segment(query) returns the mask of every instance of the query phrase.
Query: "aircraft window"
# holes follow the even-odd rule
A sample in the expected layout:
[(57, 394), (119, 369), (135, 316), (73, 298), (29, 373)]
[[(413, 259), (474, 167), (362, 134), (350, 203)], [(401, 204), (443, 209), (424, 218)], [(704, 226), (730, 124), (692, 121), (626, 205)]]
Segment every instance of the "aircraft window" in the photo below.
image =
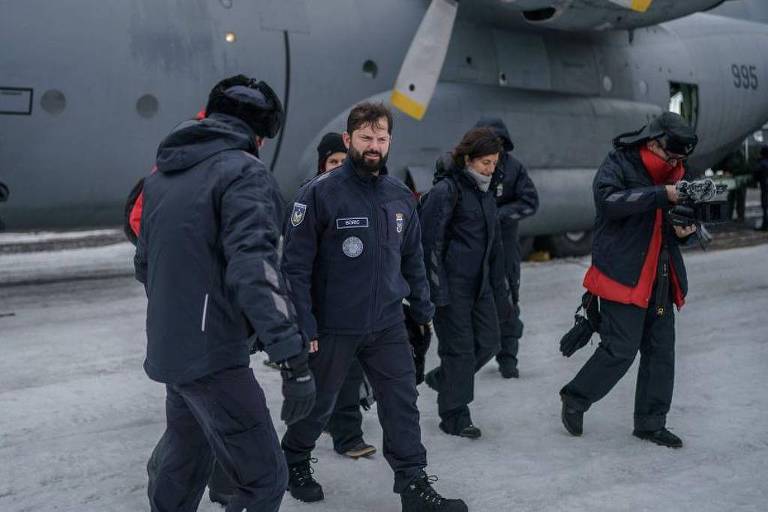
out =
[(370, 78), (376, 78), (378, 72), (378, 68), (377, 64), (373, 61), (369, 59), (364, 62), (362, 69), (363, 73)]
[(669, 110), (677, 113), (687, 120), (692, 127), (696, 128), (698, 119), (698, 86), (695, 84), (678, 83), (670, 82), (670, 97)]
[(225, 38), (226, 42), (231, 43), (232, 43), (236, 42), (237, 38), (236, 34), (233, 32), (228, 32), (225, 34)]
[(159, 103), (157, 99), (153, 95), (149, 94), (145, 94), (139, 98), (136, 104), (136, 109), (140, 116), (146, 118), (150, 118), (154, 116), (159, 110)]
[(221, 6), (227, 9), (231, 8), (233, 4), (233, 0), (220, 0), (220, 4), (223, 5)]
[(53, 89), (45, 92), (41, 98), (41, 107), (47, 112), (53, 115), (59, 114), (65, 110), (66, 106), (66, 97), (61, 91)]

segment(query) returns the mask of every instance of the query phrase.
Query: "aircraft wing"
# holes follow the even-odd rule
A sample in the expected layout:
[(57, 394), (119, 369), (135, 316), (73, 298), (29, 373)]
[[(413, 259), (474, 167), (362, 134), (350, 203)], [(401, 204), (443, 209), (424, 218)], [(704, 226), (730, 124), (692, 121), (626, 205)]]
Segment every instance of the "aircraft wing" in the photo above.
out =
[(480, 18), (487, 22), (494, 20), (500, 25), (510, 24), (520, 27), (520, 21), (528, 25), (567, 31), (585, 31), (640, 28), (661, 23), (713, 8), (725, 0), (534, 0), (464, 0), (460, 2), (459, 18)]

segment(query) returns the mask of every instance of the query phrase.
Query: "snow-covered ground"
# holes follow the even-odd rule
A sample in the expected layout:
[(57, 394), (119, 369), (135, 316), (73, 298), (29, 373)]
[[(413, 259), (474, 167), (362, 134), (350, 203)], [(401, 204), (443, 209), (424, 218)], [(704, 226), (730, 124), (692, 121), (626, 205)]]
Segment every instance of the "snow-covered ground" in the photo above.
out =
[[(434, 392), (421, 386), (422, 435), (429, 454), (429, 472), (440, 476), (437, 488), (446, 495), (465, 498), (472, 511), (764, 511), (768, 509), (768, 327), (768, 246), (687, 255), (692, 293), (678, 320), (677, 383), (668, 426), (687, 443), (681, 451), (662, 448), (631, 437), (635, 366), (611, 394), (587, 413), (583, 438), (567, 436), (560, 423), (558, 390), (591, 354), (589, 346), (567, 360), (556, 350), (559, 337), (570, 325), (587, 259), (524, 264), (522, 297), (526, 333), (521, 344), (521, 380), (504, 381), (491, 364), (479, 373), (472, 418), (483, 430), (483, 439), (472, 441), (446, 436), (439, 431)], [(147, 379), (141, 368), (144, 350), (144, 291), (128, 277), (0, 288), (0, 512), (51, 510), (130, 512), (147, 510), (145, 463), (164, 426), (162, 386)], [(326, 435), (321, 438), (317, 451), (316, 477), (325, 486), (326, 500), (318, 504), (301, 504), (286, 495), (282, 511), (400, 511), (398, 498), (391, 492), (392, 474), (380, 453), (369, 460), (349, 461), (335, 454)], [(280, 411), (279, 374), (262, 366), (260, 355), (252, 363), (274, 413)], [(39, 255), (17, 255), (19, 260), (0, 259), (0, 274), (14, 275), (7, 265), (47, 273), (52, 262)], [(120, 244), (97, 255), (124, 270), (130, 255)], [(374, 413), (367, 413), (364, 425), (367, 440), (380, 447), (381, 433)], [(199, 511), (222, 510), (204, 498)], [(76, 257), (64, 267), (79, 269)], [(60, 262), (72, 255), (56, 255)], [(29, 264), (28, 257), (44, 258)]]

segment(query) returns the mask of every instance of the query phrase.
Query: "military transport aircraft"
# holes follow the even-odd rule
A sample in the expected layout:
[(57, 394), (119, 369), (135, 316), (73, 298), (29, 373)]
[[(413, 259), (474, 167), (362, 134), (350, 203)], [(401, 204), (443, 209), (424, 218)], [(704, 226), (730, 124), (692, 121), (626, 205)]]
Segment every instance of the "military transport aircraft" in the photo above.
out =
[(434, 159), (453, 145), (482, 115), (498, 115), (506, 121), (516, 145), (516, 156), (528, 165), (541, 196), (541, 212), (521, 226), (522, 235), (546, 236), (560, 253), (584, 251), (592, 221), (591, 178), (617, 133), (637, 128), (666, 108), (677, 110), (695, 124), (702, 140), (690, 165), (700, 171), (712, 165), (768, 119), (768, 2), (757, 0), (467, 0), (287, 0), (68, 0), (0, 0), (0, 180), (7, 188), (0, 187), (0, 215), (10, 229), (89, 226), (120, 223), (124, 198), (137, 179), (149, 172), (157, 143), (179, 121), (193, 116), (203, 105), (210, 87), (222, 77), (240, 72), (268, 81), (280, 94), (288, 111), (285, 127), (262, 155), (275, 174), (287, 199), (313, 169), (315, 144), (326, 130), (341, 130), (349, 107), (365, 99), (390, 101), (399, 108), (389, 164), (391, 171), (420, 190), (429, 187)]

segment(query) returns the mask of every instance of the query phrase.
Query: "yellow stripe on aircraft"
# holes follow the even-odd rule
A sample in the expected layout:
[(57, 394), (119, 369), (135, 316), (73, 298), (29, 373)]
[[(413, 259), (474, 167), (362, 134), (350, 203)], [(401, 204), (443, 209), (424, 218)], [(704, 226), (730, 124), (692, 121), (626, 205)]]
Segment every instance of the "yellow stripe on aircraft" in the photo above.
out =
[(394, 90), (391, 97), (391, 102), (393, 106), (416, 120), (421, 120), (426, 112), (426, 106), (414, 100), (398, 90)]
[(632, 0), (631, 5), (631, 9), (638, 12), (646, 12), (650, 7), (653, 1), (654, 0)]

